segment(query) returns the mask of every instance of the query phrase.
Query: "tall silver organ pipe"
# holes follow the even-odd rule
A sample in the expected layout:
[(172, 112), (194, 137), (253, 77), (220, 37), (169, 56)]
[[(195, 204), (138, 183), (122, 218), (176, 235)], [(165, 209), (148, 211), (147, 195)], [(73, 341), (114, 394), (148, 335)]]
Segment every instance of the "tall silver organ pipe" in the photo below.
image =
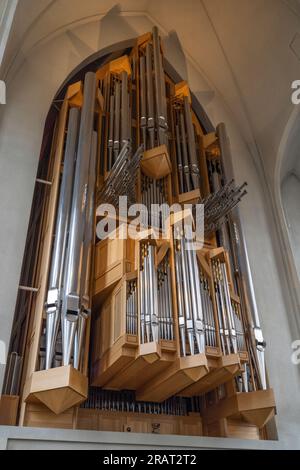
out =
[(158, 340), (158, 291), (157, 274), (155, 266), (155, 247), (148, 242), (146, 242), (141, 245), (140, 287), (140, 291), (141, 295), (140, 300), (140, 316), (141, 342), (145, 343)]
[(94, 206), (95, 194), (96, 172), (97, 142), (97, 134), (94, 130), (92, 138), (91, 157), (89, 170), (88, 193), (88, 199), (86, 213), (85, 232), (83, 246), (83, 255), (80, 286), (81, 308), (79, 313), (77, 329), (75, 334), (74, 349), (74, 367), (79, 369), (81, 357), (84, 344), (84, 338), (87, 320), (90, 313), (90, 285), (89, 281), (90, 277), (91, 247), (94, 229)]
[(121, 107), (121, 137), (122, 145), (130, 140), (129, 129), (129, 106), (128, 83), (128, 76), (126, 71), (123, 71), (121, 75), (122, 80), (122, 84)]
[[(240, 220), (239, 210), (237, 206), (231, 211), (230, 218), (230, 232), (237, 257), (238, 266), (235, 266), (239, 273), (244, 273), (246, 279), (246, 283), (252, 318), (252, 326), (255, 340), (256, 350), (256, 354), (258, 366), (261, 385), (263, 389), (266, 389), (266, 376), (264, 351), (266, 345), (264, 340), (259, 317), (257, 305), (254, 292), (253, 285), (246, 244)], [(229, 141), (226, 131), (225, 124), (222, 123), (217, 126), (217, 131), (221, 152), (224, 174), (227, 181), (231, 180), (233, 176), (233, 167)]]
[(165, 82), (163, 69), (162, 64), (162, 57), (160, 49), (160, 41), (157, 27), (153, 27), (153, 48), (154, 62), (155, 84), (156, 105), (157, 121), (157, 127), (159, 144), (166, 144), (167, 146), (168, 141), (167, 136), (167, 132), (168, 126), (167, 126), (166, 103)]
[(108, 152), (107, 171), (111, 170), (118, 157), (120, 152), (126, 143), (128, 143), (131, 139), (131, 112), (129, 104), (129, 92), (128, 85), (129, 79), (127, 71), (123, 71), (119, 74), (113, 74), (110, 80), (111, 82), (107, 92), (108, 94), (107, 103), (109, 118), (108, 139), (107, 146)]
[(146, 47), (146, 65), (147, 87), (147, 108), (148, 112), (147, 123), (147, 127), (149, 135), (150, 143), (150, 147), (154, 147), (154, 134), (155, 130), (154, 111), (154, 105), (153, 101), (154, 97), (153, 86), (152, 61), (152, 47), (149, 42)]
[(142, 137), (142, 141), (144, 145), (145, 149), (146, 147), (147, 124), (146, 107), (146, 82), (145, 61), (145, 56), (141, 56), (140, 61), (140, 98), (141, 106), (140, 125)]
[(192, 120), (191, 110), (188, 97), (186, 95), (184, 98), (184, 112), (187, 134), (187, 141), (189, 153), (190, 167), (190, 171), (194, 189), (199, 188), (199, 167), (197, 159), (194, 130)]
[(115, 96), (114, 103), (115, 101), (114, 119), (115, 117), (114, 126), (114, 141), (113, 145), (114, 153), (114, 161), (116, 160), (119, 153), (120, 147), (120, 105), (121, 101), (120, 90), (120, 83), (117, 79), (115, 82)]
[(173, 323), (173, 311), (172, 298), (171, 279), (171, 275), (169, 257), (168, 253), (160, 264), (157, 269), (158, 291), (157, 296), (158, 294), (159, 318), (159, 338), (166, 340), (174, 340)]
[(63, 356), (63, 364), (66, 365), (70, 363), (72, 350), (78, 317), (81, 308), (80, 301), (80, 287), (83, 253), (83, 244), (88, 192), (89, 168), (92, 140), (93, 124), (95, 104), (96, 77), (94, 73), (88, 72), (85, 77), (83, 103), (80, 126), (74, 185), (71, 212), (68, 247), (66, 255), (66, 266), (64, 280), (64, 296), (62, 308), (62, 334)]
[(181, 344), (181, 352), (184, 357), (187, 353), (185, 337), (187, 337), (189, 346), (189, 353), (192, 355), (205, 352), (205, 340), (204, 321), (202, 299), (200, 287), (200, 274), (195, 250), (192, 241), (185, 238), (185, 235), (175, 231), (175, 264), (177, 288), (178, 308), (178, 316), (179, 332)]
[(62, 294), (64, 262), (67, 243), (68, 226), (69, 224), (74, 172), (79, 119), (80, 111), (76, 108), (72, 108), (69, 113), (68, 130), (63, 169), (63, 173), (58, 204), (54, 243), (52, 253), (52, 257), (48, 285), (48, 292), (46, 308), (46, 369), (50, 368), (52, 363), (59, 324)]
[(62, 360), (63, 365), (70, 365), (72, 358), (74, 367), (79, 368), (85, 330), (90, 304), (88, 284), (90, 257), (90, 247), (93, 235), (93, 225), (97, 140), (97, 134), (93, 131), (95, 103), (96, 77), (94, 73), (88, 72), (85, 77), (83, 103), (78, 137), (79, 116), (80, 112), (75, 108), (70, 109), (63, 173), (56, 219), (56, 229), (49, 278), (49, 286), (46, 307), (46, 369), (51, 368), (58, 338), (59, 324), (61, 324)]

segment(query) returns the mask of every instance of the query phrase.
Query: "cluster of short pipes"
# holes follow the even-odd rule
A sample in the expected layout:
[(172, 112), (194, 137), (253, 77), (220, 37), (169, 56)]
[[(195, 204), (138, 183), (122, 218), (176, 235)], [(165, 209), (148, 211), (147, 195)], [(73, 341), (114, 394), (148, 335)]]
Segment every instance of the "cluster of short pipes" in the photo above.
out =
[(123, 391), (116, 391), (100, 389), (99, 387), (90, 387), (88, 399), (81, 405), (82, 408), (93, 409), (97, 409), (107, 411), (132, 412), (137, 413), (144, 413), (154, 415), (158, 415), (163, 414), (177, 416), (186, 416), (191, 412), (200, 412), (201, 408), (201, 397), (190, 397), (192, 398), (174, 396), (160, 403), (153, 402), (137, 401), (135, 396), (135, 392), (127, 390)]
[[(167, 204), (166, 188), (166, 184), (165, 177), (157, 180), (142, 174), (141, 177), (141, 191), (142, 197), (141, 201), (143, 206), (145, 210), (142, 214), (142, 223), (145, 228), (149, 226), (154, 227), (157, 229), (164, 229), (164, 223), (167, 217), (167, 207), (164, 205)], [(160, 206), (161, 210), (156, 210), (156, 206)]]
[[(214, 295), (217, 309), (221, 348), (223, 354), (237, 353), (246, 349), (242, 322), (238, 304), (230, 298), (229, 285), (226, 268), (226, 264), (218, 259), (212, 261), (214, 290), (213, 294), (211, 284), (207, 276), (199, 266), (196, 252), (192, 242), (178, 231), (174, 239), (175, 251), (175, 268), (180, 346), (182, 356), (204, 353), (206, 346), (217, 347), (218, 343), (216, 324), (214, 313), (213, 300)], [(174, 340), (174, 323), (170, 255), (169, 250), (157, 268), (155, 264), (155, 253), (156, 247), (148, 241), (140, 243), (140, 263), (139, 278), (127, 282), (126, 319), (126, 332), (130, 334), (138, 334), (139, 329), (142, 343), (154, 341), (161, 339)], [(138, 320), (138, 308), (140, 308), (140, 316)]]

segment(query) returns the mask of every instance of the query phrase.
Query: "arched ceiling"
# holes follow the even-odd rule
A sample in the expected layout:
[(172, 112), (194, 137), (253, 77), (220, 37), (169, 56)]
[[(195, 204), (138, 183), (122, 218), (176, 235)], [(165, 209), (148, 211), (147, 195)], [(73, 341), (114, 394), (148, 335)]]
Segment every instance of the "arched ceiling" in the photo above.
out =
[[(101, 49), (101, 28), (110, 28), (110, 18), (118, 19), (124, 27), (130, 16), (145, 16), (158, 25), (163, 35), (166, 49), (175, 44), (194, 66), (207, 79), (207, 95), (199, 93), (199, 98), (208, 101), (216, 93), (223, 98), (225, 104), (234, 117), (240, 131), (250, 150), (259, 170), (264, 172), (267, 179), (272, 183), (275, 173), (277, 153), (284, 130), (295, 105), (290, 101), (292, 80), (300, 79), (300, 2), (295, 0), (124, 0), (117, 3), (109, 0), (21, 0), (18, 5), (2, 69), (9, 81), (9, 73), (14, 73), (32, 51), (54, 36), (66, 31), (76, 48), (76, 38), (72, 37), (72, 29), (79, 24), (99, 20), (99, 34), (95, 39)], [(80, 38), (80, 47), (84, 47), (84, 38)], [(130, 26), (128, 21), (127, 37), (130, 32)], [(113, 38), (113, 27), (110, 33)]]

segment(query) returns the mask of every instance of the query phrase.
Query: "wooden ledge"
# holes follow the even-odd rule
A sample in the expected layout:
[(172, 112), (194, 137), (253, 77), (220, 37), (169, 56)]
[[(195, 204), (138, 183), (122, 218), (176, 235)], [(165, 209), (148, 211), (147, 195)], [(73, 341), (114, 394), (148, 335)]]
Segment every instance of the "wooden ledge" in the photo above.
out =
[(135, 390), (140, 388), (149, 381), (170, 367), (170, 366), (176, 359), (176, 350), (177, 352), (175, 341), (160, 340), (158, 343), (154, 342), (141, 344), (136, 351), (135, 357), (117, 371), (110, 375), (110, 379), (105, 382), (105, 388), (110, 389), (115, 389), (120, 390), (124, 389)]
[(233, 378), (236, 374), (240, 372), (241, 368), (240, 358), (238, 354), (229, 354), (231, 355), (222, 356), (208, 361), (209, 369), (209, 373), (202, 377), (195, 383), (180, 392), (179, 395), (189, 397), (194, 396), (205, 393), (228, 381)]
[(139, 353), (139, 354), (147, 363), (151, 364), (155, 362), (160, 359), (161, 355), (160, 345), (156, 342), (149, 342), (151, 343), (146, 343), (140, 344)]
[(176, 84), (175, 85), (175, 97), (180, 99), (184, 99), (184, 97), (188, 97), (188, 100), (191, 105), (191, 96), (189, 87), (187, 81), (184, 80)]
[(154, 179), (160, 179), (165, 177), (169, 175), (172, 171), (172, 166), (166, 145), (162, 145), (151, 149), (144, 152), (141, 161), (141, 166), (143, 173), (147, 176)]
[(92, 371), (92, 386), (106, 386), (108, 389), (107, 385), (115, 376), (121, 374), (129, 365), (135, 361), (138, 350), (138, 340), (136, 335), (126, 335), (128, 334), (122, 336), (115, 342), (111, 348), (107, 350), (97, 362), (93, 364)]
[(79, 404), (85, 400), (86, 400), (88, 392), (88, 378), (70, 365), (50, 369), (34, 372), (25, 384), (24, 391), (24, 401), (28, 403), (37, 401), (42, 403), (45, 405), (56, 414), (59, 414), (75, 405)]
[(208, 408), (203, 411), (203, 417), (208, 424), (209, 424), (224, 418), (231, 417), (236, 418), (241, 417), (249, 423), (261, 428), (274, 416), (276, 411), (275, 404), (274, 394), (272, 389), (268, 389), (266, 390), (262, 390), (245, 393), (246, 392), (239, 393), (222, 400), (218, 404)]
[(178, 202), (182, 204), (195, 203), (199, 202), (199, 200), (201, 197), (200, 189), (199, 188), (195, 188), (197, 189), (188, 192), (182, 193), (178, 195)]
[(156, 376), (137, 391), (136, 395), (138, 400), (161, 402), (178, 393), (183, 389), (197, 381), (208, 373), (208, 366), (205, 354), (198, 354), (196, 355), (177, 358), (168, 369), (167, 369), (162, 373)]

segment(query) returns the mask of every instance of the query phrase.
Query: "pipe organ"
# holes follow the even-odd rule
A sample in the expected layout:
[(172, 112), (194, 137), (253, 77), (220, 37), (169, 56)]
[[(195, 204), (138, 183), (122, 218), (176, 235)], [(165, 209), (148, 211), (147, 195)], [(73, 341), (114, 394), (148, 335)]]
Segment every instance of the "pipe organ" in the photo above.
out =
[[(166, 72), (161, 40), (155, 26), (152, 32), (139, 37), (128, 53), (108, 61), (98, 69), (90, 67), (81, 80), (66, 85), (56, 122), (47, 167), (46, 184), (40, 199), (41, 209), (38, 223), (35, 227), (37, 255), (31, 280), (37, 287), (30, 294), (27, 313), (28, 319), (20, 368), (20, 350), (12, 344), (11, 355), (1, 402), (15, 407), (13, 414), (19, 425), (230, 437), (267, 438), (267, 424), (276, 412), (273, 392), (267, 385), (264, 357), (265, 346), (254, 296), (248, 259), (238, 213), (238, 203), (246, 193), (245, 184), (238, 186), (234, 183), (229, 142), (224, 124), (218, 124), (216, 131), (208, 133), (193, 108), (193, 99), (187, 82), (175, 83)], [(135, 237), (123, 237), (134, 217), (117, 211), (114, 217), (106, 217), (97, 210), (102, 203), (120, 209), (120, 196), (127, 196), (127, 204), (142, 204)], [(185, 231), (186, 224), (195, 231), (197, 204), (204, 204), (203, 236), (190, 235)], [(105, 237), (100, 237), (96, 228), (99, 222), (104, 226), (114, 222), (114, 229)]]

